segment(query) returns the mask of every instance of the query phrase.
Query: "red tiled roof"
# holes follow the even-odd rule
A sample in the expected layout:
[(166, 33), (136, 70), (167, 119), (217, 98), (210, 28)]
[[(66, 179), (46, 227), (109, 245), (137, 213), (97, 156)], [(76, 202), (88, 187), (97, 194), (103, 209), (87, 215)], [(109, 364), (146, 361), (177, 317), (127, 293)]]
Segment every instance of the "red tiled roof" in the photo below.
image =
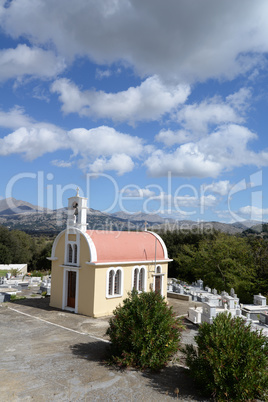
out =
[(112, 231), (88, 230), (87, 233), (90, 237), (95, 245), (97, 256), (97, 262), (107, 262), (112, 261), (119, 262), (130, 261), (163, 260), (167, 259), (167, 254), (165, 246), (161, 238), (155, 234), (146, 231), (142, 232)]

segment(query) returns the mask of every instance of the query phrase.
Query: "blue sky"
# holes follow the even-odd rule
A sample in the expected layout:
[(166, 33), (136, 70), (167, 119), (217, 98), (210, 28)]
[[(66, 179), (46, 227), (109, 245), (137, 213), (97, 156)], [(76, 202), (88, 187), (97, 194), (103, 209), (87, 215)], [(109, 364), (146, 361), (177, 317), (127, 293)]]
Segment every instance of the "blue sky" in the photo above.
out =
[(266, 19), (268, 12), (268, 1), (228, 0), (224, 1), (206, 0), (145, 0), (34, 0), (0, 0), (0, 81), (1, 89), (0, 112), (0, 163), (1, 167), (0, 198), (12, 197), (53, 209), (62, 208), (78, 186), (81, 194), (88, 197), (90, 207), (108, 212), (123, 210), (127, 212), (154, 212), (178, 219), (232, 221), (251, 219), (268, 221), (268, 166), (267, 111), (268, 103), (267, 78), (268, 27)]

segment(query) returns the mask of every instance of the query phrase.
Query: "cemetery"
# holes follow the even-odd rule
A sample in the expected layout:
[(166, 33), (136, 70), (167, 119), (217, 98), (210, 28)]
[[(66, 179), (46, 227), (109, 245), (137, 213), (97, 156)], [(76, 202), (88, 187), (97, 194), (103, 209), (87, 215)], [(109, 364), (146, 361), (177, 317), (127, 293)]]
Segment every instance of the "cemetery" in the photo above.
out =
[(16, 276), (11, 276), (11, 273), (7, 273), (5, 277), (0, 277), (0, 302), (5, 302), (10, 301), (11, 295), (16, 296), (20, 296), (23, 292), (23, 296), (24, 295), (23, 291), (28, 290), (27, 294), (31, 294), (32, 292), (35, 294), (44, 294), (48, 296), (50, 295), (51, 284), (51, 280), (48, 275), (43, 277), (43, 279), (40, 277), (34, 277), (29, 274), (25, 275), (21, 275), (17, 274)]
[(212, 289), (207, 286), (203, 289), (203, 281), (200, 279), (191, 285), (189, 285), (172, 278), (168, 280), (168, 292), (167, 294), (169, 298), (183, 298), (188, 297), (190, 301), (198, 302), (195, 306), (189, 307), (188, 312), (188, 320), (195, 324), (200, 324), (204, 322), (211, 324), (217, 315), (223, 312), (229, 312), (233, 317), (238, 316), (243, 317), (246, 323), (252, 323), (252, 329), (262, 330), (264, 335), (268, 337), (268, 307), (266, 298), (260, 294), (258, 295), (254, 295), (253, 304), (243, 304), (239, 303), (239, 299), (233, 288), (230, 290), (230, 295), (224, 291), (219, 294), (216, 289)]

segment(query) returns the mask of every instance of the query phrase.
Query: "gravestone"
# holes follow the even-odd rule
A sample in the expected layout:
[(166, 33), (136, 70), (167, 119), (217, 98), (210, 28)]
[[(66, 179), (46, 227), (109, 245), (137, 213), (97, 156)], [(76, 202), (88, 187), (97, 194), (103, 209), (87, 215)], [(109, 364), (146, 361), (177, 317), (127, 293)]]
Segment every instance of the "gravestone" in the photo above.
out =
[(262, 306), (266, 306), (266, 297), (262, 296), (259, 292), (259, 295), (254, 295), (254, 297), (253, 304), (255, 305)]

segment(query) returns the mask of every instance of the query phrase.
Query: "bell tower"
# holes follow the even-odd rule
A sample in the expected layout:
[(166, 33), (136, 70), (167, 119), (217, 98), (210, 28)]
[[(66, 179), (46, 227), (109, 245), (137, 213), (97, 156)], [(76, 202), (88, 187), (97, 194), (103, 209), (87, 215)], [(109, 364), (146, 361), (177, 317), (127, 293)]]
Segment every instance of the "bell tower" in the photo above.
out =
[(74, 227), (79, 229), (83, 232), (86, 232), (87, 228), (87, 198), (79, 196), (79, 188), (77, 188), (77, 191), (76, 196), (68, 198), (68, 213), (67, 228), (69, 228)]

